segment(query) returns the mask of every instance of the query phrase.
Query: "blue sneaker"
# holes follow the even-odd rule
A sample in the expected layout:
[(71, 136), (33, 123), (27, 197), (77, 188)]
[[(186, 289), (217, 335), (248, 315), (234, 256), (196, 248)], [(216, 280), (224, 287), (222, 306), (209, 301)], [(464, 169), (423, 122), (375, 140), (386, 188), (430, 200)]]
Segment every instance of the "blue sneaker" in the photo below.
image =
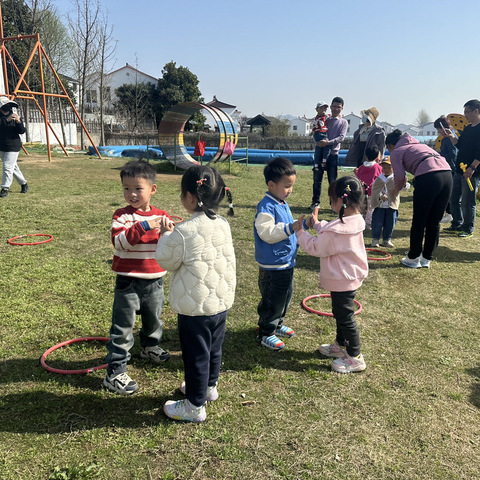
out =
[(283, 349), (285, 346), (284, 342), (279, 339), (274, 333), (273, 335), (267, 336), (262, 336), (261, 339), (261, 345), (273, 350), (277, 351)]
[(469, 238), (473, 237), (473, 232), (460, 231), (462, 232), (458, 233), (458, 237), (463, 238)]
[(294, 336), (295, 334), (294, 330), (291, 328), (284, 325), (278, 326), (274, 333), (278, 336), (280, 337), (284, 337), (289, 338)]

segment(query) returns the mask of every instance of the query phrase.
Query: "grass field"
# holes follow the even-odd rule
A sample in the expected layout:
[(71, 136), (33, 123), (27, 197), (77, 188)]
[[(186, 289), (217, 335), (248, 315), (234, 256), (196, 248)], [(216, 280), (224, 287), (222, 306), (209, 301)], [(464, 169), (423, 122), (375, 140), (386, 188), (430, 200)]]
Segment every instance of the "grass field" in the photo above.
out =
[[(309, 313), (300, 306), (303, 298), (318, 292), (318, 260), (299, 252), (295, 278), (295, 293), (286, 323), (297, 331), (282, 352), (272, 352), (257, 346), (254, 338), (258, 292), (252, 228), (256, 205), (266, 191), (261, 168), (236, 169), (236, 175), (224, 175), (234, 195), (235, 217), (229, 218), (236, 248), (238, 279), (236, 302), (229, 315), (219, 387), (220, 399), (207, 407), (208, 420), (200, 425), (177, 423), (165, 418), (161, 407), (166, 399), (181, 398), (178, 388), (183, 377), (175, 314), (165, 305), (163, 346), (172, 353), (172, 360), (158, 367), (141, 359), (137, 336), (128, 373), (140, 384), (140, 391), (128, 399), (101, 389), (105, 369), (86, 375), (60, 375), (46, 372), (38, 362), (45, 349), (65, 340), (86, 336), (108, 336), (114, 285), (109, 228), (113, 211), (124, 204), (118, 173), (126, 159), (96, 159), (81, 155), (71, 157), (21, 156), (20, 167), (30, 183), (30, 192), (22, 196), (16, 183), (7, 198), (0, 199), (0, 320), (0, 479), (118, 479), (256, 479), (443, 480), (480, 478), (480, 350), (478, 341), (480, 234), (464, 240), (442, 232), (432, 269), (411, 270), (398, 263), (408, 246), (412, 193), (403, 193), (391, 260), (370, 262), (370, 275), (356, 296), (364, 311), (357, 316), (368, 369), (363, 373), (343, 376), (330, 372), (329, 361), (315, 353), (320, 344), (334, 339), (334, 320)], [(104, 343), (88, 342), (56, 350), (47, 359), (57, 368), (83, 368), (104, 363)], [(179, 198), (179, 174), (168, 169), (160, 173), (154, 204), (174, 215), (185, 217)], [(294, 215), (305, 213), (311, 199), (311, 170), (299, 169), (295, 189), (289, 200)], [(38, 246), (10, 246), (7, 239), (30, 232), (52, 234), (55, 240)], [(333, 219), (324, 196), (320, 218)], [(328, 310), (330, 303), (317, 301), (311, 305)], [(219, 213), (226, 214), (226, 203)]]

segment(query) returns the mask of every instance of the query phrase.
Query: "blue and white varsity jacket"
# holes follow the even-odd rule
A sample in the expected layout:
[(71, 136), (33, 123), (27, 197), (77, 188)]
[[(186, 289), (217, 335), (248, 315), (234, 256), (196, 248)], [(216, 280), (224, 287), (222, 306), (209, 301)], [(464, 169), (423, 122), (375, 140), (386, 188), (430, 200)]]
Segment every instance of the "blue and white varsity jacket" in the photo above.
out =
[(298, 248), (297, 238), (292, 228), (292, 224), (294, 220), (289, 207), (287, 203), (278, 200), (267, 192), (265, 196), (257, 206), (257, 211), (254, 224), (255, 250), (255, 257), (260, 267), (266, 270), (276, 270), (292, 268), (295, 266), (295, 261)]

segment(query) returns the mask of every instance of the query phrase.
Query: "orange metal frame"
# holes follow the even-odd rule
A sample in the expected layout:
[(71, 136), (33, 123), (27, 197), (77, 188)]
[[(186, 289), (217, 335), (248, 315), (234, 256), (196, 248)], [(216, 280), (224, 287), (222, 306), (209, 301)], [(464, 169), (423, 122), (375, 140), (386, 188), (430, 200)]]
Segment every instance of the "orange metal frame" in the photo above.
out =
[[(5, 85), (5, 96), (12, 100), (19, 98), (33, 100), (44, 119), (49, 161), (51, 161), (51, 149), (49, 131), (50, 129), (53, 134), (67, 157), (69, 155), (53, 128), (48, 119), (47, 105), (46, 101), (48, 97), (63, 98), (67, 100), (76, 116), (99, 158), (102, 158), (92, 138), (62, 83), (49, 58), (41, 44), (39, 34), (27, 35), (19, 35), (15, 37), (3, 37), (3, 23), (1, 7), (1, 0), (0, 1), (0, 53), (2, 60), (4, 81)], [(35, 39), (36, 43), (24, 68), (22, 73), (15, 63), (5, 44), (6, 42), (15, 41), (21, 41), (26, 39)], [(32, 91), (25, 80), (27, 72), (36, 54), (38, 54), (40, 78), (41, 82), (41, 91)], [(63, 94), (48, 93), (45, 91), (43, 58), (46, 61), (63, 93)], [(7, 58), (20, 78), (13, 90), (10, 94), (9, 89), (6, 63)], [(41, 97), (42, 105), (36, 98)]]

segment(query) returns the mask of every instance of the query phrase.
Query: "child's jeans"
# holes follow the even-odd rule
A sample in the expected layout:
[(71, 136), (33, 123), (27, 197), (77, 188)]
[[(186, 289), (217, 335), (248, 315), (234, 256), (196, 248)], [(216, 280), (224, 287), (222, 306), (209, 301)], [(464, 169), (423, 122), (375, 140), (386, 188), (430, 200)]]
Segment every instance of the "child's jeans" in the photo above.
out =
[(259, 316), (258, 324), (259, 326), (259, 336), (269, 336), (273, 334), (277, 328), (282, 325), (293, 294), (293, 290), (294, 268), (278, 270), (266, 270), (259, 268), (259, 278), (258, 283), (260, 291), (262, 297), (257, 309)]
[(356, 321), (354, 317), (354, 300), (356, 293), (355, 289), (354, 291), (342, 292), (331, 292), (332, 312), (336, 321), (337, 329), (337, 333), (336, 340), (339, 345), (345, 346), (348, 354), (353, 357), (361, 354), (359, 334)]
[(391, 240), (394, 228), (395, 228), (398, 217), (398, 211), (391, 208), (384, 208), (378, 207), (374, 209), (372, 216), (372, 221), (371, 225), (372, 231), (372, 239), (380, 239), (382, 234), (382, 228), (383, 230), (383, 240), (386, 241)]
[(226, 321), (228, 310), (215, 315), (205, 316), (194, 316), (178, 315), (178, 329), (184, 365), (186, 392), (186, 398), (197, 407), (206, 404), (207, 387), (215, 386), (219, 377), (222, 355), (222, 346), (225, 334)]
[(140, 342), (142, 347), (157, 346), (160, 342), (163, 331), (163, 323), (160, 318), (164, 302), (163, 278), (147, 279), (117, 275), (115, 288), (112, 318), (112, 325), (110, 331), (110, 339), (107, 343), (108, 354), (106, 359), (108, 364), (107, 371), (108, 375), (126, 372), (127, 364), (131, 357), (129, 351), (134, 344), (133, 329), (137, 315), (141, 315), (142, 325), (140, 332)]
[[(332, 149), (331, 144), (324, 147), (320, 147), (317, 145), (315, 146), (314, 161), (314, 169), (319, 167), (320, 164), (323, 164), (324, 167), (330, 154)], [(320, 132), (315, 132), (313, 136), (316, 143), (322, 140), (328, 140), (327, 134)]]

